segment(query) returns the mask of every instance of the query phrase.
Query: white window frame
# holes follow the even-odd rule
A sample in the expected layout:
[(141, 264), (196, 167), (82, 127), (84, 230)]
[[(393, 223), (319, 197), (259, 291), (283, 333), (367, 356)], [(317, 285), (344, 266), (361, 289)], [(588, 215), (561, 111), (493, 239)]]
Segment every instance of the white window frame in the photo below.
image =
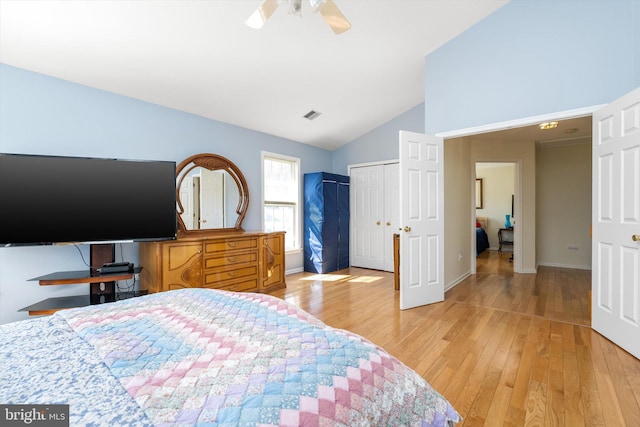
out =
[[(261, 197), (261, 221), (263, 229), (265, 228), (265, 208), (266, 204), (265, 195), (265, 187), (266, 183), (265, 176), (264, 165), (267, 158), (295, 163), (298, 185), (298, 191), (296, 207), (294, 215), (295, 219), (294, 229), (297, 235), (295, 237), (295, 248), (286, 248), (285, 253), (298, 253), (302, 251), (302, 242), (303, 238), (302, 231), (302, 216), (303, 212), (302, 203), (302, 176), (299, 158), (266, 151), (261, 151), (261, 172), (262, 184), (261, 188), (262, 192)], [(285, 242), (287, 237), (285, 234)]]

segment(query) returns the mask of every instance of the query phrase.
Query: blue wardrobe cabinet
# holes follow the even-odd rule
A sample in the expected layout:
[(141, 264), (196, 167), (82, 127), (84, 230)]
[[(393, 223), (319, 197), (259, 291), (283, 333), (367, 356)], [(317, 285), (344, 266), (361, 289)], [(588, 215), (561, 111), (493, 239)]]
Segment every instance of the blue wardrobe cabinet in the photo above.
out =
[(304, 272), (326, 273), (349, 267), (349, 177), (325, 172), (304, 174)]

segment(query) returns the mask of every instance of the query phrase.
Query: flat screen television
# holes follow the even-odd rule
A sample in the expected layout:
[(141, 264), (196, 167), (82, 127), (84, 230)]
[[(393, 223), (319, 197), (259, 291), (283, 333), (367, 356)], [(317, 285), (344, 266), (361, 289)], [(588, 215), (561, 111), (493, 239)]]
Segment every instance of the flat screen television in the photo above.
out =
[(96, 243), (161, 240), (176, 239), (176, 163), (169, 161), (151, 161), (0, 153), (0, 246), (45, 245), (67, 243)]

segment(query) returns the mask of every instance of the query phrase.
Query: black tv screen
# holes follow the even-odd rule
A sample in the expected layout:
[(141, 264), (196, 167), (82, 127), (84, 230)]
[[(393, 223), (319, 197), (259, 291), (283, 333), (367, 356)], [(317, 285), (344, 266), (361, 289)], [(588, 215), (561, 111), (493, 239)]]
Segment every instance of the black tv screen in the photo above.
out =
[(165, 161), (149, 161), (13, 154), (0, 153), (0, 199), (2, 203), (0, 210), (0, 246), (52, 244), (162, 240), (174, 239), (176, 235), (176, 213), (175, 162)]

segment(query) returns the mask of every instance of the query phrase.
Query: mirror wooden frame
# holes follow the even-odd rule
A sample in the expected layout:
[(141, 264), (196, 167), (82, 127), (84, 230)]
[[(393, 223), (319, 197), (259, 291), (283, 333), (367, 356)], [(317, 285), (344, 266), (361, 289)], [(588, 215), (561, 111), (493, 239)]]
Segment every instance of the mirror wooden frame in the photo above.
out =
[[(242, 227), (242, 223), (247, 211), (249, 202), (249, 197), (248, 186), (245, 177), (237, 166), (227, 158), (215, 154), (207, 153), (200, 153), (192, 156), (186, 159), (179, 164), (176, 169), (176, 196), (178, 231), (178, 235), (183, 237), (192, 236), (200, 236), (218, 232), (243, 231)], [(181, 185), (186, 176), (196, 167), (201, 167), (213, 171), (219, 170), (226, 171), (233, 179), (238, 187), (239, 199), (238, 204), (235, 210), (238, 216), (234, 227), (190, 230), (187, 229), (181, 215), (185, 211), (180, 196), (180, 191)]]

